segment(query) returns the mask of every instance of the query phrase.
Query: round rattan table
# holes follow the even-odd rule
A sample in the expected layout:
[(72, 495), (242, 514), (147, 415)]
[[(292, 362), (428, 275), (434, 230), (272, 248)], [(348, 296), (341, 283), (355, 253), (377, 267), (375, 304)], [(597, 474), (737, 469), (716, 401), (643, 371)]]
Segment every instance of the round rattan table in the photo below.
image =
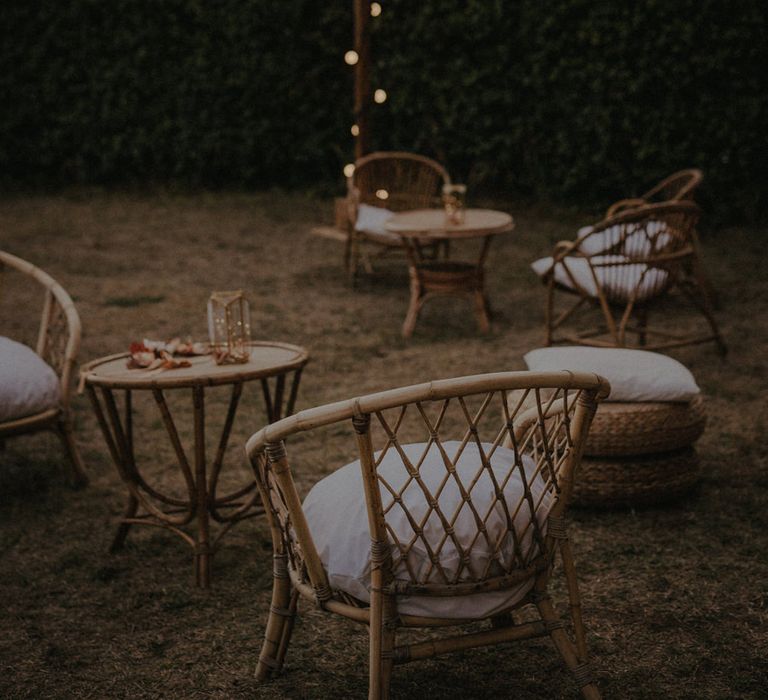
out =
[[(262, 512), (253, 480), (233, 493), (217, 495), (217, 484), (244, 383), (260, 381), (269, 423), (293, 412), (302, 371), (310, 356), (303, 347), (276, 342), (253, 342), (250, 346), (250, 358), (248, 363), (217, 365), (211, 355), (190, 357), (191, 366), (164, 370), (129, 369), (127, 365), (128, 353), (122, 353), (95, 360), (82, 367), (81, 375), (112, 458), (128, 491), (128, 504), (112, 544), (112, 552), (122, 547), (132, 524), (145, 524), (163, 527), (182, 537), (194, 550), (194, 565), (197, 585), (204, 588), (210, 587), (210, 560), (221, 538), (236, 522)], [(151, 392), (175, 454), (186, 488), (186, 497), (181, 498), (162, 493), (146, 481), (139, 469), (134, 450), (132, 394), (137, 391)], [(209, 463), (206, 453), (205, 388), (225, 385), (232, 386), (227, 411), (213, 460)], [(186, 453), (163, 392), (189, 390), (193, 411), (194, 453), (191, 461)], [(211, 519), (221, 526), (212, 542), (210, 531)], [(115, 393), (124, 391), (122, 416)]]
[[(485, 209), (466, 209), (462, 223), (449, 223), (444, 209), (421, 209), (394, 214), (385, 225), (387, 230), (402, 236), (409, 258), (410, 292), (410, 303), (402, 329), (402, 335), (407, 339), (413, 334), (420, 310), (427, 300), (435, 296), (469, 296), (473, 301), (479, 330), (484, 333), (490, 329), (490, 311), (484, 283), (484, 268), (491, 241), (497, 235), (511, 232), (514, 228), (514, 222), (511, 216), (503, 212)], [(423, 247), (436, 243), (446, 243), (446, 252), (450, 242), (469, 239), (482, 239), (479, 255), (475, 260), (467, 261), (448, 259), (427, 259), (422, 253)]]

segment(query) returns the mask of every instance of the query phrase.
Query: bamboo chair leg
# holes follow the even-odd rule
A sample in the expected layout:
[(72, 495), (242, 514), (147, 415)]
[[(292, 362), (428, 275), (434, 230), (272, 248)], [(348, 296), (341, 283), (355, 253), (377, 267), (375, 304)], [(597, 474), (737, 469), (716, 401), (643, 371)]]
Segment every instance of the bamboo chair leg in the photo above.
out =
[(588, 659), (580, 660), (575, 646), (566, 633), (562, 623), (555, 611), (550, 598), (546, 597), (536, 602), (537, 607), (542, 618), (549, 629), (550, 636), (555, 646), (569, 670), (573, 673), (585, 700), (600, 700), (601, 696), (599, 690), (590, 676), (590, 669), (588, 663)]
[(701, 244), (698, 234), (694, 231), (692, 239), (694, 254), (691, 260), (690, 274), (702, 290), (708, 304), (711, 308), (718, 309), (720, 305), (718, 296), (707, 275), (704, 269), (701, 250)]
[(290, 629), (286, 632), (286, 622), (293, 616), (290, 611), (292, 594), (285, 555), (276, 555), (273, 560), (273, 587), (272, 598), (269, 615), (265, 631), (265, 639), (260, 653), (256, 671), (256, 681), (262, 681), (279, 673), (287, 648), (290, 637)]
[(285, 621), (279, 646), (277, 656), (277, 667), (276, 672), (279, 672), (282, 668), (284, 661), (294, 628), (297, 611), (299, 594), (297, 590), (293, 589), (291, 593), (288, 609), (288, 616)]
[[(394, 666), (393, 653), (395, 642), (395, 632), (380, 619), (376, 620), (372, 619), (370, 627), (369, 680), (369, 700), (389, 700), (392, 671)], [(375, 636), (379, 640), (379, 644), (374, 643)]]
[(71, 422), (66, 417), (59, 422), (56, 431), (62, 443), (70, 465), (70, 482), (75, 487), (83, 487), (87, 485), (89, 481), (78, 449), (75, 442)]
[(114, 553), (120, 550), (124, 546), (131, 524), (124, 520), (132, 518), (137, 514), (139, 502), (137, 498), (130, 492), (123, 519), (118, 528), (110, 548), (110, 553)]
[(581, 612), (581, 601), (571, 547), (569, 539), (562, 539), (560, 543), (560, 552), (567, 585), (570, 611), (576, 643), (578, 658), (581, 663), (586, 663), (588, 656), (586, 645), (586, 635)]
[(395, 641), (395, 632), (385, 627), (383, 634), (383, 650), (385, 657), (382, 662), (381, 675), (381, 696), (382, 700), (388, 700), (390, 696), (390, 690), (391, 680), (394, 663), (392, 654), (394, 649)]
[[(681, 288), (691, 302), (704, 316), (709, 325), (713, 335), (713, 339), (717, 345), (719, 354), (723, 357), (727, 356), (728, 349), (718, 327), (711, 310), (705, 291), (699, 288), (690, 289), (681, 285)], [(696, 291), (700, 291), (702, 296), (696, 295)]]
[(478, 327), (481, 333), (488, 333), (490, 329), (490, 321), (485, 298), (481, 290), (477, 289), (474, 293), (474, 301), (476, 317), (477, 317)]
[(694, 274), (705, 295), (709, 306), (714, 309), (720, 309), (721, 307), (720, 300), (718, 294), (703, 270), (700, 263), (696, 263), (694, 270)]
[(719, 354), (724, 357), (728, 354), (728, 349), (711, 312), (709, 305), (707, 301), (703, 301), (698, 304), (699, 308), (709, 324), (714, 336), (714, 339), (718, 349)]

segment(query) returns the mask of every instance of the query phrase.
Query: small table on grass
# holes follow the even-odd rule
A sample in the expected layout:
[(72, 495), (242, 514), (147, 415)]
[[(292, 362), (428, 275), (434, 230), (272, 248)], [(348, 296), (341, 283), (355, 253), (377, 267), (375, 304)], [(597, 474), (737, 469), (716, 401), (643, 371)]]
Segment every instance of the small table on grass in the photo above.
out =
[[(446, 212), (442, 209), (422, 209), (394, 214), (385, 225), (386, 230), (402, 236), (409, 259), (410, 289), (410, 303), (402, 329), (402, 335), (408, 339), (413, 333), (420, 310), (428, 299), (435, 296), (469, 296), (473, 301), (479, 329), (485, 333), (490, 329), (489, 305), (484, 286), (484, 267), (491, 241), (497, 235), (511, 232), (514, 228), (513, 217), (503, 212), (484, 209), (466, 209), (463, 223), (451, 224), (446, 221)], [(476, 260), (470, 261), (427, 259), (422, 255), (422, 247), (430, 244), (468, 239), (482, 239), (480, 252)]]
[[(308, 352), (302, 347), (276, 342), (253, 342), (251, 346), (249, 363), (217, 365), (211, 355), (190, 357), (191, 367), (162, 370), (127, 369), (128, 352), (95, 360), (83, 366), (81, 373), (111, 456), (128, 491), (127, 507), (112, 544), (111, 552), (122, 547), (132, 524), (145, 524), (163, 527), (179, 535), (193, 548), (197, 586), (208, 588), (210, 584), (210, 560), (222, 536), (238, 521), (261, 512), (256, 506), (258, 495), (254, 481), (232, 493), (217, 495), (217, 484), (244, 383), (260, 380), (269, 423), (293, 411), (302, 371), (309, 358)], [(186, 488), (186, 497), (175, 497), (162, 493), (143, 478), (135, 459), (132, 396), (135, 391), (151, 392), (175, 454)], [(228, 407), (213, 461), (207, 460), (205, 434), (205, 388), (225, 385), (232, 386)], [(186, 453), (163, 392), (189, 390), (193, 409), (194, 453), (191, 462)], [(121, 418), (115, 393), (118, 389), (124, 391), (124, 407)], [(222, 527), (211, 543), (210, 519), (219, 523)], [(290, 386), (286, 394), (286, 382), (290, 378)]]

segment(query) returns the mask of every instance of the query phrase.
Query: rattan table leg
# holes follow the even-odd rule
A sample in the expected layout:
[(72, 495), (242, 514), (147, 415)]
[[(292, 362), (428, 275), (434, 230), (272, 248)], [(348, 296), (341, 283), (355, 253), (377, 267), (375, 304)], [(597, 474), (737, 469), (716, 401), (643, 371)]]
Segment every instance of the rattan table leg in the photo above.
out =
[[(132, 432), (132, 423), (130, 419), (130, 393), (126, 392), (126, 421), (127, 427), (124, 432), (121, 428), (113, 393), (108, 389), (102, 388), (102, 397), (108, 410), (106, 416), (93, 386), (88, 386), (88, 391), (99, 425), (108, 447), (111, 456), (123, 481), (127, 483), (131, 479), (133, 455)], [(129, 490), (128, 498), (125, 513), (117, 530), (110, 547), (110, 552), (114, 553), (123, 547), (131, 526), (130, 520), (136, 516), (138, 509), (139, 501), (133, 492)]]
[(207, 467), (205, 449), (205, 423), (204, 390), (202, 386), (197, 386), (192, 389), (194, 420), (195, 479), (197, 508), (197, 534), (195, 552), (195, 562), (196, 582), (199, 587), (207, 589), (210, 585), (210, 555), (209, 502), (207, 484)]

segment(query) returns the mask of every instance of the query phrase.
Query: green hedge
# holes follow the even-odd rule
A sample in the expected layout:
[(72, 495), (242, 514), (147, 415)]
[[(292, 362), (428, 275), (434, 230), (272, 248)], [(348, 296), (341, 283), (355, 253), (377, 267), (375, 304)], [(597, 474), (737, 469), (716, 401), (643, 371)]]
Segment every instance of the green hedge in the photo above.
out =
[[(641, 0), (635, 3), (598, 3), (591, 0), (562, 0), (554, 4), (534, 0), (383, 0), (384, 13), (373, 21), (375, 84), (386, 89), (391, 99), (375, 109), (375, 146), (415, 150), (437, 156), (473, 188), (510, 192), (592, 207), (640, 190), (672, 170), (696, 165), (705, 171), (704, 204), (722, 220), (757, 220), (766, 216), (768, 81), (768, 4), (760, 0)], [(50, 187), (75, 183), (98, 184), (176, 183), (203, 187), (341, 186), (340, 167), (351, 155), (351, 71), (341, 60), (352, 39), (351, 1), (199, 0), (69, 0), (65, 2), (5, 1), (0, 12), (0, 181), (7, 187)]]

